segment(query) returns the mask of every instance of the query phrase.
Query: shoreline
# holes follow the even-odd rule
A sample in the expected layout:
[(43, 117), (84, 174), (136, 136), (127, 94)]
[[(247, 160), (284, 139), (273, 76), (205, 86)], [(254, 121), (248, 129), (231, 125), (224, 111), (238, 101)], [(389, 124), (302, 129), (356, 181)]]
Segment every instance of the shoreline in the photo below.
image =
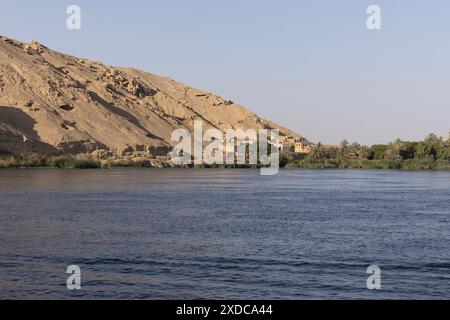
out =
[[(125, 165), (103, 166), (101, 164), (97, 166), (85, 166), (85, 165), (69, 167), (45, 166), (2, 166), (0, 163), (0, 171), (13, 170), (27, 170), (40, 169), (63, 170), (111, 170), (130, 169), (145, 170), (151, 169), (166, 170), (171, 169), (186, 170), (197, 169), (212, 170), (216, 169), (223, 170), (258, 170), (262, 168), (258, 166), (238, 165), (224, 165), (208, 166), (204, 165), (180, 166), (159, 166)], [(352, 171), (356, 170), (361, 171), (411, 171), (415, 172), (422, 171), (426, 171), (430, 172), (435, 171), (441, 172), (450, 171), (450, 167), (440, 168), (442, 167), (418, 168), (403, 167), (395, 168), (372, 167), (356, 166), (336, 167), (315, 165), (317, 166), (308, 166), (287, 165), (287, 166), (278, 168), (283, 171), (298, 170), (327, 171), (339, 170), (342, 171)]]
[(350, 169), (373, 170), (403, 170), (426, 171), (436, 170), (445, 171), (450, 170), (450, 161), (444, 160), (415, 159), (401, 160), (348, 160), (327, 159), (327, 160), (315, 161), (301, 160), (287, 163), (286, 168), (320, 169)]
[[(108, 159), (104, 160), (67, 156), (46, 157), (34, 154), (29, 156), (15, 157), (0, 159), (0, 169), (19, 169), (42, 168), (67, 169), (103, 169), (126, 168), (156, 168), (163, 169), (167, 168), (180, 169), (260, 169), (264, 166), (258, 165), (242, 165), (238, 164), (230, 165), (225, 164), (213, 165), (175, 165), (169, 161), (165, 161), (153, 159)], [(319, 159), (289, 160), (281, 158), (279, 169), (303, 169), (326, 170), (333, 169), (352, 170), (399, 170), (430, 171), (434, 170), (443, 171), (450, 171), (450, 161), (444, 160), (420, 159), (395, 160), (339, 159)]]

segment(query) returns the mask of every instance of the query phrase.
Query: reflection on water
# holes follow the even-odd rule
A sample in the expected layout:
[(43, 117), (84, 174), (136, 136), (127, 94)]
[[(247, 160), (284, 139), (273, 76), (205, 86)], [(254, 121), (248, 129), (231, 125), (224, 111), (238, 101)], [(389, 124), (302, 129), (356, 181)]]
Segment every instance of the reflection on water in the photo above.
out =
[[(318, 171), (302, 170), (282, 171), (278, 176), (262, 177), (257, 170), (57, 170), (0, 170), (0, 298), (59, 298), (212, 299), (289, 298), (450, 298), (450, 172), (356, 171)], [(75, 292), (66, 290), (66, 267), (73, 264), (82, 268), (82, 290)], [(382, 290), (373, 292), (366, 289), (367, 267), (377, 263), (382, 269)]]

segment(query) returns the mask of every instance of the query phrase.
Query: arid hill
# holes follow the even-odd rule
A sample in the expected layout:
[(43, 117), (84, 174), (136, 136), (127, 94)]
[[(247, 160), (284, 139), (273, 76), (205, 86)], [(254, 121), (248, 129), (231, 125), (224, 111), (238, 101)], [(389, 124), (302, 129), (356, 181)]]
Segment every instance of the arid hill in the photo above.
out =
[(205, 126), (221, 129), (278, 128), (281, 135), (298, 135), (291, 131), (264, 119), (233, 102), (210, 93), (188, 87), (171, 79), (157, 76), (134, 69), (118, 68), (56, 52), (34, 41), (27, 44), (0, 36), (0, 156), (6, 156), (36, 153), (47, 155), (64, 154), (89, 156), (100, 159), (119, 159), (139, 157), (157, 158), (166, 156), (172, 145), (170, 140), (172, 131), (181, 127), (192, 130), (194, 119), (203, 120)]

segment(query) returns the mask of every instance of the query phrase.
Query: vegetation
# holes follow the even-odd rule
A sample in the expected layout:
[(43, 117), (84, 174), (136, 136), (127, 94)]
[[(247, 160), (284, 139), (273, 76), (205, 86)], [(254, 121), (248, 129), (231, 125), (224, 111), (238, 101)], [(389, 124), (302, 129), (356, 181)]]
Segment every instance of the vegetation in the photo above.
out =
[(96, 169), (101, 168), (101, 162), (95, 160), (89, 159), (77, 159), (70, 157), (65, 156), (61, 156), (61, 157), (50, 158), (47, 162), (47, 166), (50, 167), (58, 168), (63, 169)]
[(437, 136), (434, 134), (430, 134), (422, 141), (417, 142), (403, 141), (398, 139), (386, 145), (374, 145), (370, 147), (362, 146), (357, 143), (350, 144), (344, 140), (339, 146), (324, 146), (319, 143), (310, 154), (300, 159), (284, 159), (287, 168), (354, 168), (377, 169), (399, 169), (422, 170), (426, 169), (445, 170), (450, 170), (450, 141)]
[(33, 155), (18, 157), (13, 157), (6, 159), (0, 160), (0, 168), (41, 168), (46, 167), (66, 169), (93, 169), (102, 167), (101, 162), (95, 160), (89, 159), (79, 159), (67, 156), (63, 156), (46, 158), (42, 156), (35, 154), (31, 154)]
[[(314, 169), (325, 168), (379, 169), (440, 170), (450, 170), (450, 140), (446, 140), (431, 133), (422, 141), (417, 142), (403, 141), (398, 139), (386, 145), (363, 146), (357, 143), (350, 144), (345, 140), (336, 146), (325, 146), (319, 143), (309, 154), (297, 157), (290, 153), (281, 152), (280, 157), (280, 167), (293, 168), (310, 168)], [(103, 162), (91, 159), (83, 159), (66, 156), (62, 156), (46, 158), (36, 154), (25, 156), (0, 159), (0, 168), (36, 168), (43, 167), (67, 169), (128, 168), (152, 168), (152, 163), (147, 160), (112, 160)], [(181, 167), (190, 168), (259, 168), (261, 165), (250, 165), (187, 165)]]
[(109, 160), (104, 163), (103, 162), (102, 168), (150, 168), (153, 166), (152, 165), (149, 161), (145, 160)]

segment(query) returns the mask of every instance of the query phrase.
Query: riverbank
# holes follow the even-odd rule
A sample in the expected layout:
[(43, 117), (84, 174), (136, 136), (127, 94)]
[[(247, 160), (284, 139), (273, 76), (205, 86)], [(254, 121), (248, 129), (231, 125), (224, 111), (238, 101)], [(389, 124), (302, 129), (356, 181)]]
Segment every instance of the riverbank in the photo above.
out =
[(313, 161), (309, 160), (303, 160), (290, 162), (284, 167), (287, 168), (322, 169), (393, 169), (400, 170), (398, 169), (411, 170), (450, 170), (450, 161), (444, 160), (431, 160), (427, 159), (423, 160), (416, 159), (400, 160), (342, 160), (327, 159), (323, 160), (317, 160)]
[(150, 163), (142, 162), (124, 161), (103, 161), (92, 159), (87, 159), (75, 158), (68, 156), (62, 156), (46, 158), (34, 155), (23, 157), (18, 158), (14, 157), (6, 159), (0, 159), (0, 169), (17, 168), (48, 168), (71, 169), (97, 169), (113, 167), (145, 167), (150, 165)]
[[(175, 166), (169, 162), (153, 162), (149, 160), (99, 160), (83, 158), (76, 158), (68, 156), (62, 156), (46, 158), (34, 155), (18, 158), (0, 159), (0, 169), (23, 168), (48, 168), (71, 169), (99, 169), (122, 168), (203, 168), (230, 169), (257, 169), (261, 167), (257, 165), (195, 165)], [(365, 169), (424, 170), (450, 170), (450, 161), (444, 160), (421, 160), (417, 159), (401, 160), (345, 160), (325, 159), (323, 160), (305, 160), (291, 161), (287, 162), (282, 160), (280, 163), (280, 168), (293, 169), (297, 168), (306, 169)]]
[(0, 169), (29, 168), (46, 168), (69, 169), (100, 169), (123, 168), (206, 168), (229, 169), (235, 168), (246, 169), (258, 169), (262, 166), (256, 165), (241, 165), (237, 164), (233, 165), (188, 165), (176, 166), (168, 161), (161, 161), (146, 159), (138, 159), (102, 160), (83, 158), (78, 158), (67, 156), (48, 157), (48, 158), (37, 155), (29, 155), (31, 156), (16, 157), (12, 157), (5, 159), (0, 159)]

